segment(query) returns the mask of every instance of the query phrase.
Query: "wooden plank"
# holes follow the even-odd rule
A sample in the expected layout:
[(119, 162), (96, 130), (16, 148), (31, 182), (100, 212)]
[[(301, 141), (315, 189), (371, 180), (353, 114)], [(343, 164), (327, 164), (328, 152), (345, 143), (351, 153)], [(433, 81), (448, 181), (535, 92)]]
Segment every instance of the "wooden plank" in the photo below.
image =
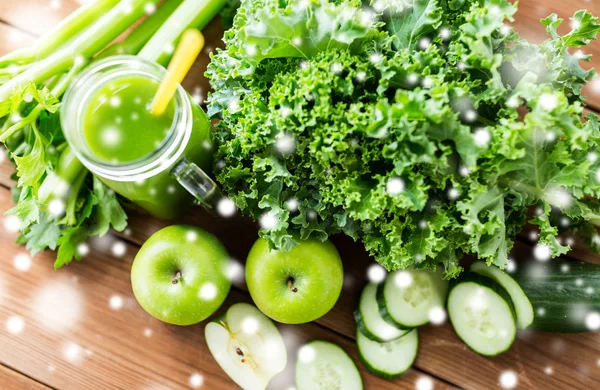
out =
[[(593, 373), (595, 361), (593, 354), (599, 348), (585, 335), (576, 335), (570, 336), (535, 333), (521, 333), (519, 339), (512, 351), (493, 360), (482, 358), (469, 351), (454, 335), (448, 325), (438, 328), (426, 327), (421, 330), (421, 351), (417, 366), (429, 368), (443, 379), (458, 378), (457, 383), (466, 388), (489, 388), (497, 386), (498, 377), (504, 369), (516, 370), (519, 374), (521, 388), (533, 388), (539, 386), (558, 388), (580, 387), (597, 387), (598, 377)], [(349, 267), (347, 259), (353, 259), (351, 267), (353, 271), (347, 280), (345, 293), (335, 309), (318, 323), (332, 328), (349, 337), (353, 337), (354, 330), (351, 315), (352, 304), (358, 288), (364, 281), (365, 270), (369, 263), (356, 245), (344, 243), (345, 238), (335, 238), (336, 242)], [(224, 239), (229, 248), (234, 248), (234, 254), (243, 259), (255, 237), (253, 224), (236, 218), (228, 223), (218, 222), (205, 214), (199, 212), (177, 221), (197, 224), (208, 228)], [(130, 239), (135, 242), (141, 242), (152, 232), (166, 224), (134, 213), (132, 218)], [(546, 1), (543, 6), (552, 5), (563, 15), (566, 8), (563, 2), (553, 1)], [(538, 7), (538, 3), (526, 1), (521, 3), (520, 21), (527, 7)], [(549, 376), (543, 373), (545, 367), (552, 367), (554, 374)], [(534, 25), (533, 21), (522, 24), (519, 29)], [(2, 178), (5, 179), (9, 169), (2, 169)], [(201, 70), (195, 72), (191, 79), (199, 78)], [(477, 375), (472, 374), (472, 367), (478, 367)], [(531, 31), (537, 32), (543, 30), (532, 27)], [(568, 6), (580, 4), (572, 1)], [(193, 82), (187, 86), (194, 87)], [(139, 227), (145, 228), (141, 233)]]
[[(36, 255), (29, 267), (23, 248), (14, 244), (15, 234), (5, 229), (1, 222), (0, 241), (4, 259), (0, 265), (0, 322), (7, 325), (0, 329), (0, 361), (42, 382), (58, 388), (95, 389), (99, 383), (105, 388), (140, 388), (146, 386), (165, 386), (169, 388), (187, 388), (191, 375), (197, 373), (203, 376), (206, 388), (225, 389), (236, 388), (214, 361), (207, 348), (203, 333), (205, 323), (187, 327), (170, 326), (152, 318), (136, 302), (131, 290), (128, 272), (138, 247), (127, 245), (125, 257), (117, 258), (111, 255), (111, 246), (119, 238), (112, 236), (90, 242), (91, 251), (82, 263), (73, 264), (55, 273), (52, 268), (54, 253), (46, 252)], [(311, 339), (324, 339), (340, 345), (358, 362), (356, 347), (352, 341), (315, 324), (306, 324), (299, 326), (280, 326), (288, 347), (290, 359), (287, 370), (274, 379), (271, 387), (279, 389), (287, 388), (293, 384), (293, 358), (298, 347)], [(385, 381), (371, 375), (360, 365), (361, 373), (368, 387), (380, 389), (414, 388), (417, 380), (423, 377), (429, 378), (437, 388), (444, 389), (450, 386), (413, 369), (406, 376), (393, 382)], [(224, 307), (236, 302), (250, 302), (248, 294), (233, 289)], [(8, 191), (0, 188), (0, 215), (4, 214), (10, 204)], [(110, 306), (111, 299), (120, 299), (124, 306)]]
[(1, 383), (4, 390), (22, 390), (26, 389), (33, 390), (46, 390), (50, 389), (50, 388), (32, 379), (27, 377), (4, 366), (0, 365), (0, 385)]

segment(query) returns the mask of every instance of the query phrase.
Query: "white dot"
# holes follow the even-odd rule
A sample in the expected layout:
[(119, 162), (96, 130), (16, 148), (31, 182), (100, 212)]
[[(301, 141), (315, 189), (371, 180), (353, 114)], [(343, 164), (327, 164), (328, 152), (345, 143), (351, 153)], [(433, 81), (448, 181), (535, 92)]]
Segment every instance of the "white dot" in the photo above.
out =
[(425, 38), (421, 38), (419, 42), (419, 48), (422, 50), (426, 50), (431, 44), (431, 39), (427, 38), (429, 37), (423, 37)]
[(251, 57), (256, 55), (257, 53), (257, 46), (252, 44), (246, 44), (245, 47), (246, 54)]
[(144, 10), (146, 14), (152, 14), (156, 11), (156, 7), (155, 4), (151, 3), (146, 3), (144, 7)]
[(342, 72), (343, 68), (343, 66), (339, 63), (333, 63), (330, 68), (333, 73), (338, 74)]
[(199, 291), (199, 297), (204, 300), (212, 300), (216, 297), (217, 293), (217, 289), (215, 285), (210, 282), (208, 282), (203, 284)]
[(111, 127), (108, 127), (103, 130), (101, 135), (103, 143), (108, 146), (113, 146), (118, 145), (121, 139), (121, 134), (119, 130)]
[(384, 281), (386, 277), (387, 273), (387, 272), (384, 267), (378, 264), (373, 264), (368, 268), (367, 272), (367, 276), (370, 282), (375, 283), (380, 283)]
[(534, 256), (537, 260), (542, 261), (548, 261), (551, 257), (551, 250), (549, 246), (545, 244), (537, 244), (534, 248)]
[(55, 367), (51, 365), (47, 365), (49, 366), (47, 368), (50, 373), (53, 373), (55, 371)]
[(521, 103), (520, 99), (516, 96), (512, 96), (507, 99), (506, 104), (509, 108), (516, 108), (520, 106), (521, 104)]
[(539, 97), (539, 101), (540, 105), (543, 109), (547, 111), (551, 111), (555, 109), (557, 107), (558, 103), (558, 99), (556, 94), (548, 93), (544, 93)]
[(242, 322), (241, 326), (243, 331), (248, 334), (254, 334), (258, 331), (259, 325), (258, 321), (256, 318), (252, 317), (246, 317)]
[(478, 116), (477, 112), (474, 110), (467, 110), (466, 112), (465, 110), (464, 116), (465, 120), (469, 122), (474, 122), (476, 119), (477, 121)]
[(55, 9), (59, 9), (61, 6), (61, 1), (59, 0), (50, 0), (49, 3), (50, 8)]
[(296, 46), (298, 46), (302, 45), (302, 38), (300, 37), (296, 37), (292, 38), (292, 44)]
[(372, 53), (369, 57), (370, 62), (373, 64), (378, 64), (382, 62), (383, 58), (383, 57), (381, 54), (377, 53)]
[(7, 232), (14, 233), (20, 231), (22, 224), (21, 220), (15, 215), (7, 215), (4, 220), (4, 227)]
[(81, 355), (82, 349), (78, 344), (72, 343), (68, 343), (63, 349), (63, 357), (70, 362), (75, 362), (79, 359)]
[(194, 231), (188, 231), (186, 234), (186, 240), (192, 242), (190, 241), (194, 241), (198, 239), (198, 234)]
[(515, 388), (518, 382), (517, 374), (513, 371), (505, 371), (500, 375), (499, 379), (501, 387), (505, 389), (511, 389)]
[(388, 194), (394, 196), (399, 194), (403, 192), (405, 188), (405, 184), (403, 180), (400, 178), (396, 177), (389, 180), (386, 186), (386, 190)]
[(220, 200), (219, 201), (217, 205), (217, 211), (220, 216), (227, 218), (233, 216), (236, 212), (237, 209), (236, 204), (230, 199), (225, 197)]
[(546, 312), (546, 309), (542, 307), (539, 307), (537, 310), (537, 314), (541, 317), (545, 316)]
[(481, 147), (488, 145), (491, 140), (491, 136), (488, 130), (486, 129), (477, 129), (474, 134), (474, 138), (476, 145), (480, 146)]
[(189, 385), (193, 388), (197, 388), (201, 387), (204, 383), (204, 378), (201, 374), (197, 373), (195, 373), (191, 375), (189, 379)]
[(445, 27), (440, 30), (440, 36), (443, 40), (447, 40), (451, 38), (451, 31), (449, 28)]
[(405, 288), (411, 285), (413, 281), (412, 275), (408, 272), (406, 271), (400, 271), (395, 274), (394, 280), (396, 284), (399, 288)]
[(77, 253), (81, 256), (85, 256), (89, 254), (90, 250), (88, 245), (86, 243), (82, 243), (78, 245), (76, 249)]
[(110, 98), (109, 103), (112, 107), (117, 108), (121, 105), (121, 100), (119, 97), (115, 96), (114, 96)]
[(419, 79), (419, 76), (415, 73), (411, 73), (410, 75), (409, 73), (407, 80), (410, 85), (416, 85)]
[(287, 200), (285, 204), (288, 211), (293, 212), (297, 211), (299, 206), (298, 202), (297, 200), (292, 198), (292, 199)]
[(293, 154), (296, 149), (296, 141), (294, 136), (288, 133), (283, 133), (278, 136), (275, 145), (276, 150), (280, 153), (286, 155)]
[(585, 292), (587, 295), (591, 295), (594, 294), (594, 290), (595, 291), (593, 287), (589, 286), (587, 288), (586, 286)]
[(272, 212), (267, 212), (262, 215), (259, 222), (262, 229), (269, 230), (275, 229), (278, 225), (279, 224), (279, 220), (276, 215)]
[(455, 200), (459, 198), (460, 194), (460, 192), (459, 190), (455, 188), (452, 188), (448, 190), (448, 196), (451, 200)]
[(111, 250), (112, 254), (117, 257), (121, 257), (125, 255), (127, 250), (126, 246), (123, 242), (119, 241), (113, 244)]
[(428, 89), (433, 87), (434, 83), (433, 79), (430, 77), (425, 77), (422, 81), (422, 83), (421, 83), (423, 87), (424, 88)]
[(421, 376), (415, 383), (415, 389), (418, 390), (433, 390), (434, 388), (434, 384), (431, 378), (423, 376)]
[(362, 82), (364, 82), (366, 80), (367, 76), (366, 72), (362, 71), (358, 71), (360, 72), (357, 72), (356, 77), (357, 81)]
[(459, 168), (459, 174), (464, 177), (468, 176), (470, 173), (470, 171), (468, 167), (463, 166)]
[(148, 338), (152, 336), (153, 332), (152, 329), (148, 328), (145, 328), (143, 331), (143, 335)]
[(600, 329), (600, 314), (596, 312), (591, 312), (586, 315), (585, 320), (585, 324), (588, 329), (592, 331), (595, 331)]
[(55, 332), (65, 331), (74, 327), (82, 316), (83, 312), (83, 301), (81, 289), (66, 283), (49, 282), (34, 293), (33, 310), (37, 322), (43, 326)]
[(583, 286), (583, 279), (579, 278), (577, 278), (575, 282), (576, 286), (580, 287)]
[(550, 366), (548, 366), (544, 368), (544, 373), (548, 375), (554, 374), (553, 373), (553, 368)]
[(18, 334), (22, 332), (25, 326), (24, 322), (22, 318), (17, 316), (12, 316), (7, 320), (6, 324), (6, 328), (9, 333), (14, 334)]
[(238, 282), (243, 282), (245, 277), (244, 272), (244, 267), (241, 263), (234, 259), (230, 259), (226, 267), (225, 274), (228, 280)]
[(26, 254), (17, 254), (13, 259), (13, 265), (17, 270), (26, 272), (30, 269), (32, 264), (32, 260), (30, 256)]
[(443, 307), (437, 306), (433, 306), (429, 311), (429, 322), (435, 325), (439, 325), (443, 324), (446, 320), (447, 315), (445, 310)]
[(64, 202), (60, 199), (53, 199), (48, 205), (48, 212), (52, 215), (56, 217), (62, 216), (64, 214), (66, 206)]
[(121, 309), (122, 308), (124, 303), (122, 297), (118, 295), (114, 295), (110, 297), (109, 302), (109, 306), (111, 309), (112, 310), (116, 311)]
[(303, 363), (310, 363), (315, 360), (316, 356), (316, 351), (313, 347), (309, 345), (304, 345), (306, 346), (301, 347), (298, 352), (298, 359)]

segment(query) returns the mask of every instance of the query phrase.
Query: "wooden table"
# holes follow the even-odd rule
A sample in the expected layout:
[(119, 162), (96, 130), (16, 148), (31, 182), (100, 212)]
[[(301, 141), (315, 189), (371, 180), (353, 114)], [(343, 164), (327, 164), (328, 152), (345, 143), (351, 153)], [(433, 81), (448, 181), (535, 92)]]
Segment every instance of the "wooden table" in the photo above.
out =
[[(23, 247), (14, 244), (16, 235), (0, 216), (0, 389), (182, 389), (186, 388), (227, 389), (236, 387), (215, 362), (208, 351), (203, 333), (205, 323), (187, 327), (169, 326), (154, 319), (143, 311), (133, 297), (129, 277), (130, 267), (137, 250), (147, 237), (168, 223), (133, 213), (130, 217), (130, 228), (122, 235), (113, 234), (90, 243), (92, 249), (81, 263), (73, 263), (57, 272), (53, 271), (54, 253), (44, 252), (30, 259)], [(367, 389), (444, 389), (448, 388), (483, 389), (499, 388), (502, 373), (512, 372), (518, 376), (518, 389), (600, 389), (600, 333), (566, 335), (521, 331), (511, 351), (490, 360), (471, 352), (455, 335), (450, 325), (419, 328), (420, 352), (414, 367), (405, 376), (392, 382), (381, 380), (371, 375), (359, 364)], [(311, 339), (327, 339), (340, 345), (358, 362), (352, 309), (358, 291), (365, 282), (366, 268), (373, 263), (360, 246), (343, 237), (335, 237), (334, 241), (343, 256), (347, 273), (343, 293), (334, 309), (322, 319), (310, 324), (280, 327), (292, 358), (285, 372), (274, 379), (271, 388), (288, 390), (293, 384), (293, 357), (298, 346)], [(36, 37), (52, 27), (78, 6), (77, 0), (0, 0), (0, 54), (30, 44)], [(526, 37), (538, 42), (545, 38), (539, 19), (553, 12), (567, 18), (578, 8), (588, 8), (599, 16), (600, 5), (592, 0), (522, 0), (515, 27)], [(193, 224), (207, 229), (222, 239), (235, 257), (243, 261), (256, 236), (256, 226), (246, 219), (218, 220), (198, 210), (175, 222)], [(209, 45), (186, 82), (186, 87), (193, 92), (205, 94), (208, 89), (206, 80), (201, 76), (208, 60), (208, 52), (219, 44), (222, 33), (219, 22), (215, 20), (206, 31)], [(2, 153), (0, 157), (0, 215), (11, 207), (10, 190), (12, 168)], [(245, 284), (236, 283), (224, 308), (234, 302), (250, 301)], [(531, 244), (524, 234), (517, 244), (513, 256), (519, 260), (531, 256)], [(587, 88), (590, 109), (600, 109), (600, 81)], [(600, 263), (600, 257), (590, 254), (585, 248), (577, 247), (570, 256)], [(595, 53), (593, 64), (600, 70), (600, 43), (586, 50)]]

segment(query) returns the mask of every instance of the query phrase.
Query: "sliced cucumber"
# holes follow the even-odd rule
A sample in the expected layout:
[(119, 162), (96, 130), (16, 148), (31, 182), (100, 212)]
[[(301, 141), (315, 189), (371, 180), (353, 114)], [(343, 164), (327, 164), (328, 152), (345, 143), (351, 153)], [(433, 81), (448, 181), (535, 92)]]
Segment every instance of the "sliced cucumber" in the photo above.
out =
[(426, 324), (429, 320), (430, 310), (435, 307), (443, 307), (445, 302), (448, 288), (448, 281), (444, 280), (441, 267), (435, 272), (424, 270), (408, 270), (396, 271), (389, 275), (385, 282), (378, 287), (377, 298), (382, 318), (391, 324), (401, 328), (413, 328)]
[(418, 338), (417, 331), (415, 328), (405, 336), (393, 341), (385, 343), (380, 343), (370, 340), (360, 332), (357, 332), (357, 345), (361, 359), (369, 371), (378, 376), (388, 379), (393, 379), (401, 375), (411, 367), (417, 355), (418, 345)]
[(533, 307), (529, 299), (519, 284), (509, 275), (495, 266), (488, 266), (484, 261), (478, 261), (471, 265), (470, 271), (492, 279), (502, 286), (510, 296), (516, 312), (516, 321), (518, 329), (525, 329), (533, 323), (534, 319), (534, 312)]
[(361, 377), (355, 364), (345, 351), (340, 347), (332, 343), (324, 341), (313, 341), (300, 348), (296, 365), (295, 381), (297, 390), (362, 390), (363, 386)]
[(355, 313), (355, 318), (358, 330), (366, 337), (376, 342), (388, 342), (399, 338), (410, 332), (410, 329), (401, 329), (391, 325), (382, 318), (380, 314), (376, 296), (377, 290), (377, 284), (369, 283), (364, 287), (360, 297), (359, 303)]
[(516, 328), (514, 311), (510, 297), (502, 287), (492, 279), (471, 273), (463, 277), (451, 288), (448, 299), (448, 314), (455, 331), (465, 344), (478, 353), (487, 356), (494, 356), (508, 350), (514, 341), (516, 334)]

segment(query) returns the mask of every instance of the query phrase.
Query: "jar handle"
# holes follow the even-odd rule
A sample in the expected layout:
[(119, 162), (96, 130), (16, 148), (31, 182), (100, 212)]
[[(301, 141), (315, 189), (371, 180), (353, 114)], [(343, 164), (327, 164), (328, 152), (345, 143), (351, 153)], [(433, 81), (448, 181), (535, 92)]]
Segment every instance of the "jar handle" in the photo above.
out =
[(205, 207), (212, 210), (220, 197), (220, 192), (215, 182), (199, 167), (194, 163), (190, 162), (185, 158), (183, 158), (175, 164), (169, 173), (189, 192)]

